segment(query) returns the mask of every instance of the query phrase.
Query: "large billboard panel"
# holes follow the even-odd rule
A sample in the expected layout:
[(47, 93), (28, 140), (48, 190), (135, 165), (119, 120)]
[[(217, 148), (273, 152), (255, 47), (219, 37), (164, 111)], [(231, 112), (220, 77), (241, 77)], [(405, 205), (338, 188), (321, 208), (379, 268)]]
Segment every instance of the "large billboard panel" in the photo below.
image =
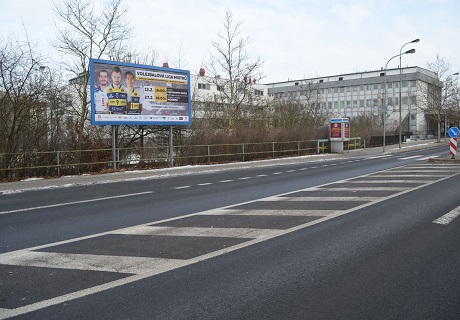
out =
[(143, 65), (95, 59), (90, 59), (91, 112), (91, 121), (93, 125), (191, 125), (191, 106), (190, 71), (177, 69)]

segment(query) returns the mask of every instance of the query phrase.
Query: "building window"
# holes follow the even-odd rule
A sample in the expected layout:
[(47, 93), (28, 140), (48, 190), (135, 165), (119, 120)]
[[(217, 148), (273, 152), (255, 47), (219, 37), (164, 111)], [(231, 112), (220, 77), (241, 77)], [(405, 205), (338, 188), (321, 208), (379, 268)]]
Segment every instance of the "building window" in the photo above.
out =
[[(254, 91), (254, 95), (259, 96), (263, 96), (264, 94), (263, 90), (259, 90), (255, 89)], [(300, 96), (300, 93), (299, 94)]]
[(410, 83), (410, 87), (416, 87), (416, 81), (415, 80), (411, 80)]
[(220, 91), (224, 91), (224, 87), (220, 85), (217, 85), (217, 90)]
[(392, 88), (392, 82), (388, 82), (388, 84), (387, 82), (388, 88)]
[(376, 83), (377, 84), (373, 84), (373, 89), (377, 89), (378, 91), (378, 84)]
[(198, 89), (209, 90), (210, 90), (210, 84), (206, 84), (198, 83)]
[(405, 86), (407, 89), (408, 85), (408, 81), (406, 80), (404, 81), (402, 81), (402, 85), (403, 89)]
[(339, 77), (338, 80), (341, 81), (343, 80), (343, 77)]

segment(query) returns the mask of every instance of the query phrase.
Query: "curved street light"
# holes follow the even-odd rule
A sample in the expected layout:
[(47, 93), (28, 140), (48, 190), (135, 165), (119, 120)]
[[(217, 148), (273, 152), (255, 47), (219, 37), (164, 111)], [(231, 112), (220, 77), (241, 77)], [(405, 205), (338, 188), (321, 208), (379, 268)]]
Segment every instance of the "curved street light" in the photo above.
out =
[[(401, 130), (402, 120), (402, 104), (401, 99), (402, 99), (401, 95), (402, 87), (401, 88), (402, 80), (402, 63), (401, 59), (402, 53), (402, 49), (408, 44), (413, 43), (417, 43), (421, 40), (417, 38), (404, 44), (401, 48), (400, 50), (399, 63), (400, 74), (399, 87), (399, 148), (401, 148), (401, 134), (402, 128)], [(410, 130), (410, 116), (409, 107), (408, 110), (408, 133)]]
[(415, 49), (411, 49), (409, 50), (394, 56), (390, 58), (387, 62), (385, 66), (384, 72), (385, 78), (385, 106), (383, 116), (383, 153), (385, 152), (386, 126), (386, 121), (385, 121), (387, 110), (388, 105), (387, 92), (387, 67), (389, 62), (393, 59), (402, 55), (407, 54), (412, 54), (416, 52), (416, 50)]

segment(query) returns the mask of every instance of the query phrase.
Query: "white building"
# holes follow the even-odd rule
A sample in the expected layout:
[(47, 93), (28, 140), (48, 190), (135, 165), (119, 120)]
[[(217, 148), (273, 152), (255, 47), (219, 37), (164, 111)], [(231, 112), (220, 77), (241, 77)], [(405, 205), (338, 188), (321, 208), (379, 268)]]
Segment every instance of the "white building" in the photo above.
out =
[(383, 114), (385, 109), (385, 83), (387, 86), (387, 124), (389, 130), (395, 130), (399, 125), (399, 105), (401, 101), (401, 127), (403, 132), (409, 132), (414, 135), (425, 135), (435, 134), (436, 127), (432, 122), (428, 121), (423, 113), (417, 106), (423, 101), (422, 95), (426, 93), (427, 84), (440, 86), (436, 73), (420, 67), (408, 67), (392, 69), (361, 72), (273, 83), (267, 84), (269, 96), (275, 99), (297, 98), (300, 102), (307, 100), (307, 91), (314, 87), (319, 93), (319, 102), (323, 110), (327, 111), (332, 117), (348, 117), (352, 118), (364, 114)]
[[(388, 131), (397, 130), (401, 116), (401, 132), (417, 136), (436, 135), (437, 125), (432, 121), (428, 120), (420, 107), (426, 99), (428, 85), (442, 86), (437, 77), (436, 73), (420, 67), (413, 67), (397, 68), (384, 70), (368, 71), (280, 82), (264, 84), (258, 83), (251, 79), (241, 79), (240, 81), (245, 84), (245, 89), (248, 94), (248, 103), (256, 99), (263, 101), (282, 99), (295, 99), (301, 103), (312, 97), (312, 93), (307, 91), (315, 90), (322, 110), (332, 117), (354, 117), (365, 114), (382, 115), (386, 112), (387, 116), (386, 123)], [(225, 103), (223, 96), (224, 86), (228, 85), (227, 80), (223, 79), (217, 79), (205, 76), (204, 69), (200, 69), (200, 74), (191, 76), (191, 86), (194, 104), (194, 108), (200, 109), (198, 101)], [(195, 112), (195, 116), (200, 117), (200, 112)], [(385, 104), (385, 94), (387, 99)]]

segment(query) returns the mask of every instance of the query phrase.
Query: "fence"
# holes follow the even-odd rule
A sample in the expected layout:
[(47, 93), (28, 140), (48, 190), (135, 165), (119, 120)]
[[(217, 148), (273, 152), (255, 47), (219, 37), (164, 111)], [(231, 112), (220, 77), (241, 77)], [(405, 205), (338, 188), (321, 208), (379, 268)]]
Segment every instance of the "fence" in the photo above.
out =
[[(110, 171), (113, 166), (112, 149), (96, 149), (92, 150), (53, 151), (45, 152), (31, 152), (0, 154), (0, 177), (4, 180), (11, 180), (34, 176), (51, 177), (79, 174), (84, 172), (88, 173)], [(330, 151), (330, 142), (326, 139), (314, 140), (283, 142), (248, 143), (230, 144), (173, 146), (172, 164), (178, 166), (246, 161), (272, 158), (322, 153)], [(154, 146), (156, 147), (132, 148), (117, 148), (117, 159), (116, 164), (118, 169), (155, 168), (167, 167), (171, 165), (171, 158), (169, 154), (169, 146)], [(352, 138), (350, 142), (345, 142), (344, 149), (349, 150), (361, 147), (361, 138)]]
[[(391, 145), (399, 143), (399, 135), (386, 135), (385, 138), (385, 144), (387, 145)], [(370, 141), (370, 145), (375, 146), (383, 146), (383, 136), (371, 136)], [(404, 143), (405, 143), (407, 139), (406, 135), (401, 135), (401, 142)]]

